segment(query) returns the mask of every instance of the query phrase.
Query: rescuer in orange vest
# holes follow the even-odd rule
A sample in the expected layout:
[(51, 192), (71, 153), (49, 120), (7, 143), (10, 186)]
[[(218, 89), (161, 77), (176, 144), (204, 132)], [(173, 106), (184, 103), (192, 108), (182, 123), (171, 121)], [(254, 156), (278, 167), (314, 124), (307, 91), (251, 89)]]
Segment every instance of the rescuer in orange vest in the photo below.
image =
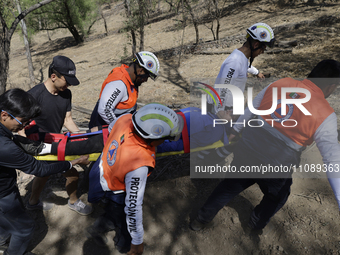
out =
[(98, 202), (105, 197), (108, 202), (104, 215), (100, 216), (92, 226), (87, 229), (88, 237), (93, 238), (97, 244), (105, 246), (107, 241), (104, 234), (109, 231), (115, 229), (116, 235), (114, 239), (116, 248), (121, 252), (128, 252), (128, 254), (143, 254), (143, 236), (142, 207), (143, 199), (147, 177), (151, 172), (155, 166), (155, 148), (159, 145), (166, 139), (173, 140), (180, 137), (183, 127), (183, 121), (182, 117), (164, 105), (153, 103), (144, 106), (138, 111), (133, 114), (125, 114), (117, 118), (109, 127), (111, 131), (102, 153), (90, 171), (88, 200), (92, 203)]
[[(243, 130), (242, 135), (234, 152), (234, 158), (230, 166), (236, 171), (225, 174), (228, 179), (223, 180), (215, 189), (199, 212), (197, 217), (189, 226), (194, 230), (199, 230), (207, 226), (219, 211), (223, 207), (238, 194), (253, 184), (257, 183), (264, 195), (260, 203), (254, 208), (247, 228), (260, 234), (263, 228), (267, 225), (271, 218), (286, 202), (290, 193), (290, 187), (292, 183), (292, 175), (294, 171), (310, 173), (317, 171), (326, 173), (340, 208), (340, 146), (338, 142), (337, 119), (335, 112), (326, 99), (332, 94), (340, 82), (340, 62), (333, 60), (324, 60), (317, 64), (306, 79), (300, 81), (289, 78), (279, 80), (271, 84), (261, 91), (253, 101), (254, 108), (262, 111), (270, 109), (274, 101), (274, 111), (270, 113), (264, 113), (253, 118), (253, 114), (247, 109), (244, 115), (239, 118), (233, 128), (233, 133), (229, 136), (229, 140), (233, 139), (235, 135)], [(314, 165), (300, 165), (300, 157), (303, 150), (314, 141), (323, 157), (324, 164), (320, 164), (321, 168)], [(282, 104), (285, 99), (290, 99), (287, 105)], [(281, 111), (286, 107), (286, 112)], [(277, 96), (278, 100), (272, 99)]]
[(143, 52), (136, 53), (132, 63), (129, 66), (124, 64), (113, 69), (103, 83), (97, 104), (93, 110), (89, 126), (91, 128), (95, 126), (108, 125), (119, 116), (125, 113), (132, 113), (136, 110), (137, 104), (138, 90), (140, 85), (148, 80), (149, 77), (154, 80), (157, 78), (160, 69), (158, 58), (153, 53), (146, 51), (141, 51)]

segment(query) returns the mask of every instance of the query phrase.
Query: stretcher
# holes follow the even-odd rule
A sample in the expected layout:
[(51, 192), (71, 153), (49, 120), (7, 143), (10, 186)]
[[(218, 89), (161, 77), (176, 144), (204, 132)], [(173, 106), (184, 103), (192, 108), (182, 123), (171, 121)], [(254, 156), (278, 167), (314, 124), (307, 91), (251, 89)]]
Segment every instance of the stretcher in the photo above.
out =
[[(103, 127), (101, 131), (97, 131), (97, 133), (78, 134), (70, 134), (66, 135), (60, 134), (51, 134), (45, 135), (44, 139), (35, 134), (35, 136), (27, 136), (31, 139), (34, 140), (38, 139), (47, 142), (58, 142), (58, 154), (56, 155), (49, 154), (47, 155), (36, 156), (36, 159), (40, 160), (51, 161), (61, 161), (65, 160), (69, 161), (74, 159), (80, 156), (85, 154), (89, 155), (89, 161), (96, 161), (101, 154), (101, 150), (95, 152), (91, 151), (93, 153), (88, 153), (80, 146), (79, 150), (82, 150), (82, 153), (77, 155), (71, 155), (71, 153), (67, 153), (67, 144), (69, 147), (71, 141), (81, 141), (81, 139), (92, 139), (88, 138), (93, 134), (101, 133), (103, 135), (99, 139), (104, 145), (109, 134), (108, 135), (107, 127)], [(184, 122), (184, 126), (182, 131), (181, 140), (181, 149), (169, 149), (165, 151), (160, 150), (159, 149), (160, 153), (156, 153), (156, 157), (160, 157), (167, 156), (183, 154), (205, 150), (215, 149), (226, 145), (220, 140), (215, 142), (209, 145), (202, 147), (190, 148), (190, 137), (188, 127), (187, 118), (183, 112), (179, 111), (177, 114), (181, 115)], [(75, 147), (76, 143), (74, 143), (72, 147)], [(71, 151), (77, 151), (77, 148)], [(46, 141), (46, 137), (50, 139)]]
[[(202, 150), (206, 150), (213, 149), (224, 146), (223, 142), (222, 141), (218, 141), (213, 144), (208, 146), (195, 148), (196, 149), (192, 149), (188, 152), (186, 153), (201, 151)], [(38, 160), (51, 161), (58, 161), (58, 155), (55, 155), (49, 154), (47, 155), (36, 156), (34, 157)], [(179, 151), (172, 151), (168, 152), (156, 153), (156, 157), (160, 157), (167, 156), (185, 154), (186, 152), (183, 150)], [(102, 153), (93, 153), (89, 154), (89, 161), (96, 161), (101, 154)], [(79, 157), (81, 156), (79, 155), (71, 155), (67, 156), (66, 154), (64, 161), (70, 161)]]

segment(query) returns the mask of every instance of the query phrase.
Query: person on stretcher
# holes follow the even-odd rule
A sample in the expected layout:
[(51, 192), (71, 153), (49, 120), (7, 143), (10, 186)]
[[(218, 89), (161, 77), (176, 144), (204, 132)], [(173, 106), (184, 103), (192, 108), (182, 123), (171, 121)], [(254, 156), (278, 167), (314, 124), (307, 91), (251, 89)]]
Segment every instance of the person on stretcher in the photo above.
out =
[[(178, 152), (189, 153), (191, 149), (202, 148), (201, 152), (197, 156), (202, 159), (208, 155), (210, 156), (214, 155), (222, 160), (231, 153), (232, 149), (228, 142), (229, 129), (229, 125), (217, 125), (213, 126), (213, 120), (218, 118), (209, 112), (206, 116), (201, 114), (201, 109), (194, 107), (188, 107), (177, 111), (178, 114), (185, 118), (185, 125), (180, 138), (178, 141), (171, 141), (167, 140), (157, 148), (157, 154), (167, 155), (167, 152)], [(55, 134), (25, 131), (30, 134), (28, 136), (33, 142), (26, 138), (19, 138), (23, 147), (31, 154), (35, 155), (54, 154), (58, 154), (58, 151), (63, 150), (65, 155), (81, 155), (95, 153), (101, 153), (103, 149), (105, 138), (111, 130), (111, 126), (107, 127), (98, 127), (99, 131), (82, 134), (76, 134), (73, 136), (68, 135), (64, 148), (60, 148), (60, 141), (64, 138), (65, 134)], [(204, 147), (211, 145), (220, 141), (226, 146), (211, 150), (203, 150)], [(35, 140), (41, 140), (44, 135), (44, 143)]]

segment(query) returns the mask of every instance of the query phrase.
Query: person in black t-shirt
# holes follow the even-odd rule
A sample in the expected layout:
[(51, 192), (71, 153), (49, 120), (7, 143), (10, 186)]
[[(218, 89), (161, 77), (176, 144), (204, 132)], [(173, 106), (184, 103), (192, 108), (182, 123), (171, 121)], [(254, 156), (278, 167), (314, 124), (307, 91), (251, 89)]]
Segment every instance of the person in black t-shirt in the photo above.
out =
[[(72, 60), (64, 56), (55, 56), (49, 68), (49, 78), (43, 83), (37, 85), (28, 91), (38, 102), (41, 106), (42, 112), (39, 117), (33, 118), (40, 130), (53, 133), (60, 133), (63, 126), (64, 126), (72, 133), (81, 131), (79, 129), (72, 119), (71, 110), (71, 100), (72, 98), (71, 91), (67, 88), (71, 85), (79, 85), (79, 81), (76, 77), (76, 67)], [(77, 196), (77, 190), (79, 174), (75, 168), (68, 172), (66, 176), (66, 190), (69, 196), (68, 204), (69, 208), (77, 212), (82, 215), (89, 215), (92, 211), (92, 207), (82, 202)], [(42, 209), (44, 205), (39, 199), (41, 193), (48, 178), (49, 177), (36, 177), (33, 182), (31, 196), (26, 206), (28, 210), (38, 209)]]

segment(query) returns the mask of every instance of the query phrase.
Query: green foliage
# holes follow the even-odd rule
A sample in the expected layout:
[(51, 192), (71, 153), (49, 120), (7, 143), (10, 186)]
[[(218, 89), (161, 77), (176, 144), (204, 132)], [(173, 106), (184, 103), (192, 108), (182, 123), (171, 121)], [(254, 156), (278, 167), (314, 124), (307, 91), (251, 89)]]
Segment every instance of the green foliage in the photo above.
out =
[(13, 5), (12, 1), (8, 0), (2, 0), (2, 2), (0, 5), (0, 10), (1, 14), (4, 19), (6, 23), (8, 28), (10, 28), (10, 27), (13, 22), (15, 18), (18, 14), (18, 12), (15, 6), (16, 5)]
[[(40, 8), (32, 13), (27, 20), (27, 26), (31, 28), (35, 31), (46, 30), (53, 30), (61, 28), (65, 28), (69, 30), (72, 34), (75, 39), (78, 43), (82, 41), (84, 37), (87, 33), (88, 28), (96, 21), (98, 14), (98, 7), (95, 1), (89, 0), (56, 0), (51, 3)], [(24, 4), (31, 5), (37, 1), (35, 0), (22, 0)]]

